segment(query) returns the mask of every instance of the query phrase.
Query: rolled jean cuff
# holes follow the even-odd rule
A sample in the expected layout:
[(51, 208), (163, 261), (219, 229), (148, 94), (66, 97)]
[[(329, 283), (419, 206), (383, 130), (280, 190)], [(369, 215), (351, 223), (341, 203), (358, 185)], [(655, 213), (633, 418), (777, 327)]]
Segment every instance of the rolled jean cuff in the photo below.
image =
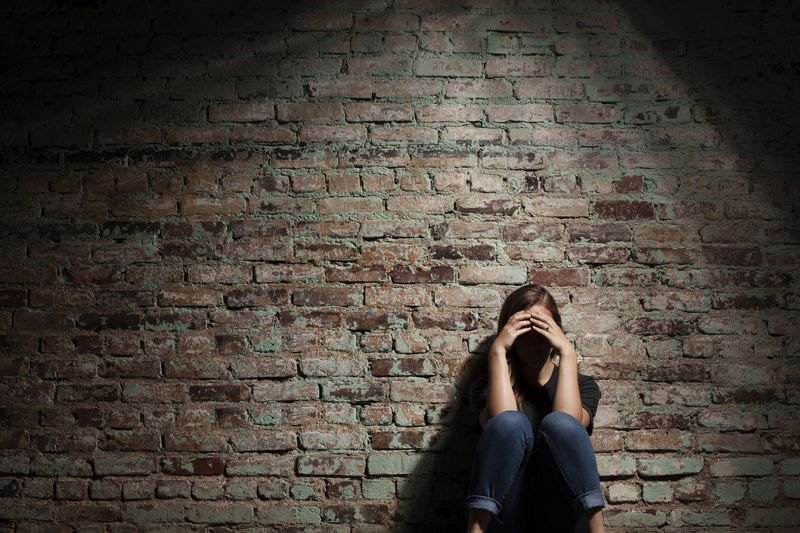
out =
[(601, 508), (605, 507), (605, 506), (602, 494), (600, 490), (594, 490), (581, 495), (578, 499), (580, 506), (585, 510), (589, 510), (595, 508)]
[(475, 495), (465, 497), (465, 507), (468, 509), (484, 509), (495, 515), (499, 513), (502, 506), (500, 503), (493, 499), (485, 496)]

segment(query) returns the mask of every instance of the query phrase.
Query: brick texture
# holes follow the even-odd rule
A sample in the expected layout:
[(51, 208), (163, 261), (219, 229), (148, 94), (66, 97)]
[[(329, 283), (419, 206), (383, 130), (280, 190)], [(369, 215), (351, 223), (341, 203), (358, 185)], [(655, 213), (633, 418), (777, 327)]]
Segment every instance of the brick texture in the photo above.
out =
[(0, 206), (0, 531), (299, 531), (349, 533), (463, 530), (463, 503), (477, 437), (464, 392), (506, 294), (523, 283), (541, 283), (555, 295), (584, 373), (595, 376), (603, 391), (592, 440), (598, 455), (608, 531), (799, 531), (800, 207), (799, 7), (795, 1), (656, 2), (463, 0), (384, 0), (232, 2), (6, 2), (0, 8)]

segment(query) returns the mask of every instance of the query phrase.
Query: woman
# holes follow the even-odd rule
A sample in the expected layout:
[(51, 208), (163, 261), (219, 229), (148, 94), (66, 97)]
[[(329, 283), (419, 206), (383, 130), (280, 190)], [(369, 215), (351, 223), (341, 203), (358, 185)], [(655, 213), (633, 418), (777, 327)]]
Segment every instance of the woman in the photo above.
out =
[[(601, 392), (593, 377), (578, 373), (576, 351), (562, 330), (560, 313), (550, 293), (537, 284), (520, 287), (508, 295), (500, 311), (497, 334), (489, 348), (487, 360), (488, 372), (474, 381), (470, 388), (470, 402), (478, 420), (478, 429), (481, 433), (473, 465), (470, 487), (465, 500), (468, 516), (468, 533), (485, 532), (491, 533), (540, 531), (549, 533), (585, 531), (604, 532), (602, 509), (605, 504), (600, 490), (598, 469), (590, 437)], [(551, 359), (556, 353), (559, 357), (558, 367)]]

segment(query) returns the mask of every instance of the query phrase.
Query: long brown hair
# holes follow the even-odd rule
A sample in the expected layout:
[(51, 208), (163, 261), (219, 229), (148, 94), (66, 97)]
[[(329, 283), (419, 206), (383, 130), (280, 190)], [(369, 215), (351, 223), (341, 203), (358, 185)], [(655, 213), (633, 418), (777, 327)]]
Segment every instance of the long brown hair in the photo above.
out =
[[(509, 294), (506, 298), (499, 313), (497, 331), (498, 336), (513, 314), (537, 304), (541, 304), (549, 310), (558, 326), (563, 329), (560, 312), (552, 295), (543, 287), (537, 284), (530, 284), (518, 288)], [(518, 410), (522, 408), (523, 396), (521, 379), (522, 371), (514, 344), (505, 355), (509, 365), (510, 379)], [(552, 346), (548, 356), (553, 357)]]

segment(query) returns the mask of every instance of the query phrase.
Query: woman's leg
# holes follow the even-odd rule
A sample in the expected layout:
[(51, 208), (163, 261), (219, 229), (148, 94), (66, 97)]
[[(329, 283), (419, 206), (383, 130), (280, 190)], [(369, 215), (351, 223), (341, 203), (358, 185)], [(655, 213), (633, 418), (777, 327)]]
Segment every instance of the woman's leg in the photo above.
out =
[(470, 529), (477, 525), (473, 521), (483, 522), (479, 526), (486, 526), (487, 512), (489, 520), (488, 529), (477, 528), (493, 532), (505, 531), (518, 531), (519, 523), (531, 509), (524, 497), (530, 496), (530, 482), (530, 476), (526, 476), (526, 468), (533, 449), (533, 434), (530, 421), (524, 414), (518, 411), (505, 411), (496, 415), (489, 420), (480, 436), (473, 463), (471, 482), (465, 501), (468, 522)]
[(599, 475), (595, 455), (588, 433), (578, 420), (569, 414), (561, 412), (551, 412), (543, 418), (537, 437), (532, 458), (536, 489), (535, 493), (537, 516), (536, 523), (547, 523), (547, 531), (603, 531), (602, 514), (596, 516), (605, 505), (600, 488)]

